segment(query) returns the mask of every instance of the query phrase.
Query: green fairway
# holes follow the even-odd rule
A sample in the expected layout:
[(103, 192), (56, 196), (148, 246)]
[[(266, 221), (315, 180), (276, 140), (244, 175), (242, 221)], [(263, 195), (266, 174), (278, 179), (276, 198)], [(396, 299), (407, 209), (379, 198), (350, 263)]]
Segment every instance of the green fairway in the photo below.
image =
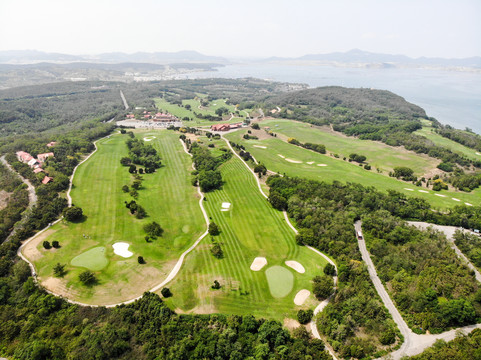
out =
[(107, 266), (109, 262), (105, 255), (106, 247), (100, 246), (91, 249), (77, 256), (71, 260), (71, 265), (79, 267), (83, 267), (93, 271), (101, 270)]
[[(179, 134), (166, 130), (136, 132), (137, 138), (149, 137), (154, 139), (147, 143), (154, 146), (161, 156), (163, 166), (154, 173), (142, 175), (143, 180), (137, 201), (147, 211), (147, 217), (140, 220), (131, 215), (124, 203), (133, 199), (129, 194), (122, 191), (122, 186), (132, 184), (133, 179), (127, 168), (120, 165), (120, 159), (129, 154), (125, 142), (129, 136), (117, 134), (98, 142), (98, 151), (87, 161), (78, 168), (73, 181), (74, 186), (71, 193), (74, 204), (81, 207), (86, 217), (84, 221), (77, 223), (60, 222), (51, 228), (52, 233), (46, 239), (51, 242), (57, 239), (62, 247), (53, 251), (45, 251), (40, 242), (35, 246), (41, 255), (32, 259), (36, 267), (40, 283), (52, 284), (53, 268), (56, 263), (66, 264), (67, 274), (64, 279), (54, 281), (56, 285), (67, 297), (83, 302), (95, 304), (108, 304), (128, 300), (140, 295), (165, 279), (179, 257), (205, 230), (206, 225), (198, 203), (199, 198), (196, 189), (190, 183), (192, 163), (191, 158), (185, 153), (179, 140)], [(85, 258), (86, 251), (99, 246), (106, 248), (105, 256), (109, 261), (108, 265), (101, 271), (96, 272), (99, 284), (88, 289), (79, 283), (78, 275), (84, 270), (76, 258), (72, 265), (71, 261), (79, 255), (81, 260)], [(164, 230), (163, 236), (150, 242), (146, 241), (143, 225), (153, 221), (158, 222)], [(112, 245), (119, 241), (128, 242), (135, 250), (135, 256), (123, 258), (114, 254)], [(146, 264), (140, 265), (136, 259), (139, 255), (144, 257)]]
[(400, 147), (394, 147), (378, 142), (367, 140), (363, 140), (353, 137), (348, 137), (340, 133), (334, 132), (328, 127), (317, 127), (309, 124), (291, 120), (276, 119), (272, 120), (265, 120), (260, 123), (261, 127), (268, 126), (273, 132), (297, 139), (303, 143), (308, 142), (325, 145), (327, 150), (332, 153), (339, 154), (340, 158), (347, 157), (352, 153), (358, 153), (366, 156), (368, 164), (388, 174), (395, 166), (406, 166), (412, 168), (417, 176), (422, 176), (439, 164), (440, 160), (429, 157), (426, 155), (420, 155)]
[[(481, 205), (481, 190), (478, 189), (469, 193), (457, 191), (444, 191), (436, 192), (423, 188), (419, 188), (410, 183), (399, 181), (389, 176), (366, 170), (359, 166), (330, 156), (320, 154), (285, 142), (276, 138), (270, 138), (263, 140), (247, 140), (241, 139), (246, 130), (242, 130), (225, 135), (227, 139), (245, 146), (247, 150), (259, 161), (263, 163), (269, 170), (283, 174), (330, 182), (335, 181), (358, 183), (368, 186), (374, 186), (376, 189), (386, 191), (390, 189), (395, 190), (409, 196), (414, 196), (425, 199), (430, 202), (435, 209), (444, 209), (467, 203), (474, 205)], [(255, 146), (263, 146), (263, 148)]]
[(294, 282), (294, 278), (292, 272), (285, 268), (281, 266), (272, 266), (265, 271), (266, 276), (271, 294), (274, 298), (283, 298), (291, 292)]
[(481, 155), (477, 155), (476, 150), (468, 148), (463, 145), (442, 136), (434, 132), (433, 128), (428, 126), (424, 126), (421, 130), (416, 131), (415, 134), (423, 136), (427, 138), (437, 145), (445, 147), (449, 149), (454, 152), (461, 154), (472, 160), (481, 160)]
[[(210, 251), (213, 242), (207, 236), (192, 253), (188, 255), (180, 274), (168, 285), (175, 296), (166, 300), (170, 306), (180, 312), (248, 314), (281, 320), (287, 317), (295, 317), (296, 311), (307, 306), (313, 306), (316, 302), (312, 295), (302, 307), (295, 305), (293, 301), (296, 293), (303, 288), (312, 291), (311, 279), (315, 276), (321, 274), (326, 262), (323, 258), (306, 248), (296, 245), (294, 233), (288, 226), (282, 213), (272, 208), (265, 198), (259, 192), (255, 178), (236, 156), (220, 167), (224, 182), (222, 189), (206, 194), (205, 206), (209, 216), (219, 227), (221, 234), (215, 238), (221, 245), (224, 255), (222, 259), (215, 258)], [(249, 270), (255, 257), (266, 257), (270, 266), (283, 266), (285, 260), (296, 260), (305, 267), (306, 272), (302, 274), (292, 272), (293, 281), (292, 290), (284, 298), (276, 298), (271, 295), (270, 288), (265, 273), (265, 268), (259, 271)], [(217, 290), (211, 288), (214, 280), (218, 280), (222, 287)], [(229, 211), (221, 211), (224, 201), (231, 204)]]

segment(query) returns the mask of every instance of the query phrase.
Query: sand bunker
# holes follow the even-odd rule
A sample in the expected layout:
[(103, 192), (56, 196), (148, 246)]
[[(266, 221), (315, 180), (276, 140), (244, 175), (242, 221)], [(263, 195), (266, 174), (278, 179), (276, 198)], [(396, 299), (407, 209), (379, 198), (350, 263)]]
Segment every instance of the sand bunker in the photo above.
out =
[(253, 147), (265, 149), (268, 147), (265, 146), (257, 145), (253, 145)]
[(144, 137), (143, 140), (146, 141), (151, 141), (157, 137), (153, 136), (150, 136), (152, 137)]
[(306, 163), (310, 165), (311, 165), (315, 162), (311, 161), (309, 162)]
[(115, 254), (125, 258), (131, 257), (133, 254), (132, 252), (128, 250), (130, 244), (123, 242), (118, 242), (112, 245)]
[(412, 189), (408, 188), (404, 188), (404, 190), (411, 191), (415, 191)]
[(230, 209), (231, 203), (225, 202), (223, 202), (221, 206), (222, 207), (221, 211), (228, 211)]
[(260, 271), (267, 263), (267, 261), (265, 257), (256, 257), (249, 268), (253, 271)]
[(424, 193), (429, 193), (429, 191), (423, 190), (418, 190), (419, 192)]
[(474, 206), (472, 204), (465, 202), (465, 205), (470, 206)]
[(296, 271), (300, 273), (305, 273), (305, 269), (303, 266), (303, 265), (296, 261), (285, 261), (285, 264), (290, 267)]
[(446, 195), (441, 194), (437, 194), (437, 193), (433, 195), (441, 197), (446, 197)]
[(462, 200), (456, 198), (452, 198), (452, 200), (459, 202)]
[(301, 305), (306, 301), (310, 294), (310, 291), (305, 289), (301, 289), (296, 295), (294, 299), (294, 303), (297, 305)]
[(479, 155), (481, 156), (481, 153), (477, 152), (474, 154)]
[(317, 166), (319, 166), (324, 167), (329, 165), (326, 164), (317, 164)]
[(302, 163), (302, 161), (289, 159), (290, 158), (286, 158), (285, 160), (291, 163)]
[(284, 159), (285, 159), (285, 156), (284, 156), (280, 154), (278, 154), (278, 156)]

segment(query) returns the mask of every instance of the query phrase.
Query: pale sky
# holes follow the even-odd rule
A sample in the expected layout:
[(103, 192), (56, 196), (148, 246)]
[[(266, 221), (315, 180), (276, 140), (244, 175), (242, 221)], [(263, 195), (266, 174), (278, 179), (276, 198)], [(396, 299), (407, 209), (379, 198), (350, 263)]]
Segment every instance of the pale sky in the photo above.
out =
[(27, 49), (74, 54), (94, 54), (118, 51), (130, 53), (137, 52), (195, 50), (208, 55), (239, 57), (263, 57), (276, 56), (295, 57), (307, 54), (345, 51), (355, 48), (367, 51), (407, 55), (413, 57), (459, 57), (481, 56), (481, 0), (299, 0), (295, 1), (279, 0), (16, 0), (0, 0), (0, 50), (22, 50)]

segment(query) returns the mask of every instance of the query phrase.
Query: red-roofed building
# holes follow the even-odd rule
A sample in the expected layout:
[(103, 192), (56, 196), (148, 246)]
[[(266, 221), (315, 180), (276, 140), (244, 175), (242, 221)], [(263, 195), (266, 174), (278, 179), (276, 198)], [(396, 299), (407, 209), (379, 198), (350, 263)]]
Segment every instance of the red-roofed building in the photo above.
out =
[(212, 131), (227, 131), (231, 129), (230, 124), (214, 124), (216, 125), (212, 125), (211, 128)]
[(48, 153), (38, 154), (37, 157), (40, 162), (45, 162), (45, 160), (49, 157), (53, 157), (54, 155), (53, 151)]
[(58, 143), (54, 141), (51, 142), (45, 145), (48, 147), (52, 147), (56, 145)]
[(32, 171), (36, 174), (42, 172), (43, 172), (45, 171), (41, 168), (39, 167), (35, 169)]
[(236, 124), (231, 124), (230, 127), (230, 129), (237, 129), (242, 127), (242, 123), (234, 123)]
[(22, 151), (18, 151), (16, 154), (18, 160), (24, 163), (28, 163), (29, 161), (33, 159), (33, 155), (32, 157), (29, 153)]
[(149, 115), (144, 115), (144, 117), (143, 115), (144, 119), (149, 119), (152, 117)]
[(42, 181), (42, 184), (47, 184), (52, 181), (53, 181), (53, 178), (47, 176), (46, 175)]
[(153, 116), (153, 121), (169, 122), (179, 120), (174, 115), (165, 113), (156, 113), (154, 117)]
[(135, 115), (133, 114), (128, 114), (126, 117), (129, 119), (135, 119)]

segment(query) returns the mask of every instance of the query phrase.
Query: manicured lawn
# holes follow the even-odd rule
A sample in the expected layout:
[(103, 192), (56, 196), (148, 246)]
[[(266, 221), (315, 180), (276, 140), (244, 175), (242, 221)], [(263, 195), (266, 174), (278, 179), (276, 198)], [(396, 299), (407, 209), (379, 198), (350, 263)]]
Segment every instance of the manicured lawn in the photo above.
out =
[(434, 144), (448, 148), (452, 151), (463, 155), (470, 159), (475, 160), (481, 160), (481, 155), (476, 155), (476, 150), (467, 147), (447, 138), (443, 137), (439, 134), (435, 133), (433, 127), (425, 126), (420, 130), (419, 130), (414, 133), (425, 137), (432, 141)]
[(284, 135), (288, 137), (294, 137), (303, 143), (308, 142), (320, 144), (324, 144), (329, 152), (337, 154), (341, 157), (348, 157), (352, 153), (366, 155), (368, 164), (388, 174), (395, 166), (406, 166), (412, 168), (417, 176), (421, 176), (437, 166), (440, 162), (440, 160), (428, 157), (427, 155), (420, 155), (404, 149), (400, 147), (394, 147), (378, 142), (367, 140), (363, 140), (353, 137), (348, 137), (332, 131), (327, 127), (315, 127), (310, 124), (289, 120), (278, 119), (274, 120), (265, 120), (260, 123), (261, 127), (268, 126), (273, 131)]
[[(265, 198), (260, 194), (254, 177), (236, 156), (220, 167), (225, 184), (222, 189), (206, 194), (207, 200), (203, 201), (209, 216), (219, 227), (222, 233), (215, 239), (220, 243), (224, 253), (224, 258), (218, 259), (213, 256), (210, 251), (212, 244), (210, 237), (206, 237), (192, 253), (187, 256), (183, 267), (179, 274), (168, 286), (174, 294), (172, 298), (166, 300), (171, 307), (180, 311), (202, 313), (219, 312), (233, 314), (248, 314), (281, 320), (287, 317), (294, 318), (297, 310), (309, 306), (313, 307), (316, 302), (312, 296), (308, 300), (304, 306), (296, 306), (293, 301), (297, 292), (302, 289), (312, 290), (311, 279), (315, 276), (321, 274), (326, 262), (323, 258), (306, 248), (296, 245), (294, 234), (285, 221), (282, 213), (272, 208)], [(272, 297), (265, 271), (272, 266), (279, 266), (292, 273), (293, 285), (285, 284), (287, 294), (281, 298)], [(283, 265), (285, 260), (296, 260), (306, 268), (305, 274), (299, 274)], [(259, 271), (251, 271), (250, 266), (256, 257), (265, 257), (269, 264)], [(230, 211), (221, 211), (223, 201), (231, 203)], [(218, 280), (223, 288), (218, 290), (211, 289), (214, 280)], [(276, 288), (283, 285), (276, 283)]]
[(100, 247), (95, 247), (83, 253), (78, 255), (71, 260), (71, 265), (78, 267), (84, 267), (91, 270), (96, 271), (101, 270), (107, 266), (109, 262), (105, 255), (106, 248), (102, 246), (98, 246)]
[[(48, 237), (48, 241), (58, 240), (61, 247), (54, 251), (46, 251), (40, 243), (37, 248), (43, 256), (34, 260), (40, 281), (52, 281), (54, 265), (58, 262), (66, 265), (67, 274), (60, 287), (68, 293), (68, 297), (84, 302), (95, 304), (108, 304), (128, 300), (137, 296), (161, 282), (171, 270), (181, 253), (187, 249), (205, 230), (205, 223), (198, 202), (198, 195), (195, 188), (190, 185), (191, 159), (183, 150), (177, 133), (164, 130), (136, 132), (136, 137), (155, 136), (154, 140), (147, 143), (154, 146), (162, 157), (163, 166), (153, 174), (145, 174), (137, 202), (145, 208), (148, 216), (140, 220), (133, 217), (123, 203), (132, 200), (131, 196), (121, 190), (123, 185), (133, 183), (127, 167), (120, 166), (120, 158), (128, 154), (125, 142), (129, 136), (117, 134), (98, 143), (99, 150), (86, 162), (77, 169), (72, 192), (73, 203), (82, 208), (86, 218), (82, 223), (58, 223), (51, 229), (55, 232)], [(88, 251), (100, 247), (105, 247), (105, 256), (109, 263), (105, 268), (96, 272), (99, 284), (90, 288), (83, 287), (78, 280), (79, 273), (85, 270)], [(154, 221), (158, 222), (164, 230), (163, 236), (151, 242), (146, 242), (142, 225)], [(134, 255), (129, 258), (124, 258), (113, 253), (112, 245), (120, 241), (128, 243)], [(139, 255), (144, 257), (146, 264), (141, 265), (136, 261)]]
[[(425, 188), (419, 188), (410, 183), (402, 182), (383, 174), (379, 174), (374, 171), (368, 171), (357, 165), (326, 155), (319, 154), (287, 143), (277, 138), (270, 138), (263, 140), (247, 140), (241, 139), (246, 130), (242, 130), (225, 135), (226, 138), (242, 145), (259, 161), (263, 163), (269, 170), (283, 174), (330, 182), (334, 181), (358, 183), (385, 191), (392, 189), (410, 196), (420, 197), (430, 202), (435, 209), (444, 209), (467, 202), (473, 205), (481, 205), (481, 193), (479, 189), (469, 193), (454, 191), (448, 191), (434, 192)], [(290, 162), (285, 159), (301, 162), (299, 163)], [(253, 146), (266, 146), (265, 149)], [(327, 166), (318, 166), (318, 164), (325, 165)], [(453, 198), (460, 200), (456, 202)], [(420, 190), (428, 192), (420, 192)]]
[(292, 272), (284, 267), (276, 265), (269, 268), (265, 272), (271, 294), (274, 298), (282, 298), (288, 294), (291, 290), (294, 282), (294, 278)]

